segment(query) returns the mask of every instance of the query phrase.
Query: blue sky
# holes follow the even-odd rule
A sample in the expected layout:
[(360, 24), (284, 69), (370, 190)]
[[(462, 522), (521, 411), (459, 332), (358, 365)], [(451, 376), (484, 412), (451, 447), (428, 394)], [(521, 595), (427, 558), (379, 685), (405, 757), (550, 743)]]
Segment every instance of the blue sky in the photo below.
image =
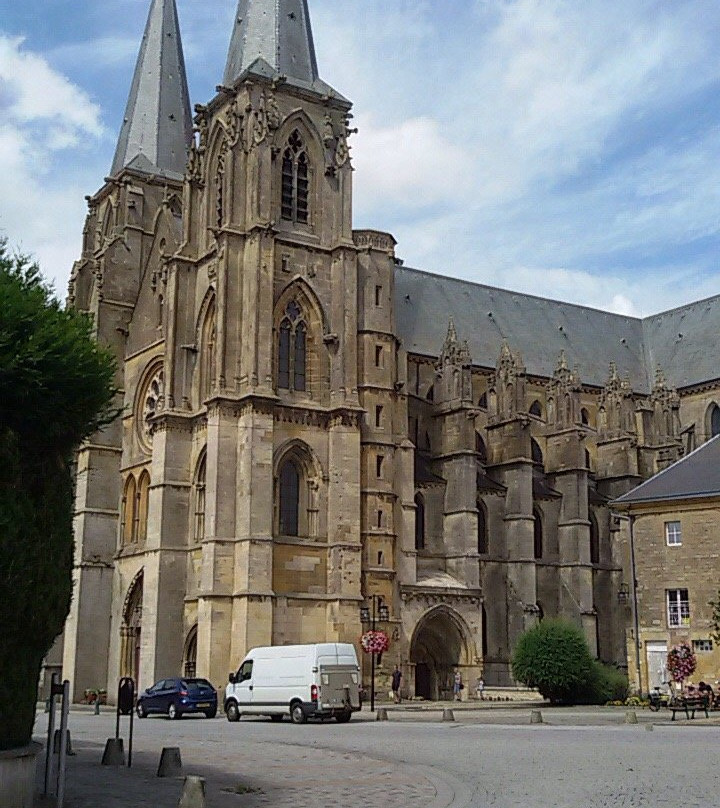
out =
[[(389, 0), (309, 0), (322, 77), (354, 101), (359, 134), (353, 138), (356, 226), (392, 231), (406, 264), (435, 272), (626, 313), (648, 314), (720, 292), (720, 59), (720, 4), (713, 0)], [(0, 231), (16, 247), (36, 255), (62, 295), (79, 248), (85, 211), (84, 195), (97, 191), (109, 169), (150, 0), (26, 0), (4, 6), (0, 29)], [(221, 78), (237, 0), (177, 0), (193, 104), (209, 100)]]

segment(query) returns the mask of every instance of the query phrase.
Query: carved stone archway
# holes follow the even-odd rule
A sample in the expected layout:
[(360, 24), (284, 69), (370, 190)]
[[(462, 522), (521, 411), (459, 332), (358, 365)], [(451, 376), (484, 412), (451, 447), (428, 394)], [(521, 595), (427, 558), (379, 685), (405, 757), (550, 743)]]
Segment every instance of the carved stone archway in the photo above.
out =
[(123, 609), (123, 620), (121, 628), (121, 664), (120, 677), (132, 677), (138, 686), (140, 674), (140, 658), (142, 619), (143, 595), (143, 569), (134, 578), (126, 596)]
[(463, 669), (472, 663), (468, 640), (469, 632), (461, 616), (447, 606), (439, 606), (426, 613), (418, 623), (413, 634), (410, 651), (410, 661), (414, 665), (415, 691), (414, 695), (429, 700), (443, 700), (452, 698), (453, 675), (456, 669)]

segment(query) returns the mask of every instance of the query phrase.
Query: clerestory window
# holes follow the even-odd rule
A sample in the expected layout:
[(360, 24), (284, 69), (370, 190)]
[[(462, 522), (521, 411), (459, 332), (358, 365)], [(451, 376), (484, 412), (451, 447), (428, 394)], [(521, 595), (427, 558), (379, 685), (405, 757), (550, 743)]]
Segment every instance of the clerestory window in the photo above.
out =
[(280, 325), (278, 341), (278, 388), (303, 392), (307, 391), (307, 327), (302, 317), (302, 310), (296, 301), (292, 300), (288, 305), (285, 311), (285, 315)]
[(309, 163), (305, 146), (298, 130), (294, 130), (290, 137), (286, 148), (283, 154), (282, 169), (282, 190), (281, 211), (282, 219), (288, 221), (307, 224), (309, 219)]

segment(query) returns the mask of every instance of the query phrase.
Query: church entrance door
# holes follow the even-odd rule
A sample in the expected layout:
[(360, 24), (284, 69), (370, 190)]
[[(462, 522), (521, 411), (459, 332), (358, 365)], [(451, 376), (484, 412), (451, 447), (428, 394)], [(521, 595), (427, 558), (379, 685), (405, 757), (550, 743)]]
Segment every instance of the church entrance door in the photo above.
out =
[(445, 607), (433, 610), (423, 617), (416, 628), (411, 645), (410, 661), (415, 664), (415, 695), (429, 700), (448, 700), (453, 698), (453, 681), (455, 669), (467, 664), (467, 652), (461, 619)]

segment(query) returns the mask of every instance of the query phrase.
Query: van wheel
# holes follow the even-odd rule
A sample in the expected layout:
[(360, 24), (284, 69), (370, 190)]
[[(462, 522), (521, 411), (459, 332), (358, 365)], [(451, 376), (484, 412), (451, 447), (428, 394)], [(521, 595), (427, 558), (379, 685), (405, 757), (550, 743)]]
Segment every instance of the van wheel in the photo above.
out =
[(237, 703), (233, 701), (227, 703), (225, 710), (227, 719), (230, 722), (238, 722), (240, 718), (240, 712)]
[(298, 724), (303, 724), (307, 722), (307, 718), (300, 702), (296, 702), (291, 705), (291, 718), (293, 723)]
[(271, 720), (272, 721), (277, 723), (282, 722), (283, 718), (284, 718), (283, 714), (275, 714), (270, 716)]
[(338, 714), (335, 716), (337, 723), (346, 723), (350, 721), (352, 716), (352, 711), (345, 711), (345, 712)]

